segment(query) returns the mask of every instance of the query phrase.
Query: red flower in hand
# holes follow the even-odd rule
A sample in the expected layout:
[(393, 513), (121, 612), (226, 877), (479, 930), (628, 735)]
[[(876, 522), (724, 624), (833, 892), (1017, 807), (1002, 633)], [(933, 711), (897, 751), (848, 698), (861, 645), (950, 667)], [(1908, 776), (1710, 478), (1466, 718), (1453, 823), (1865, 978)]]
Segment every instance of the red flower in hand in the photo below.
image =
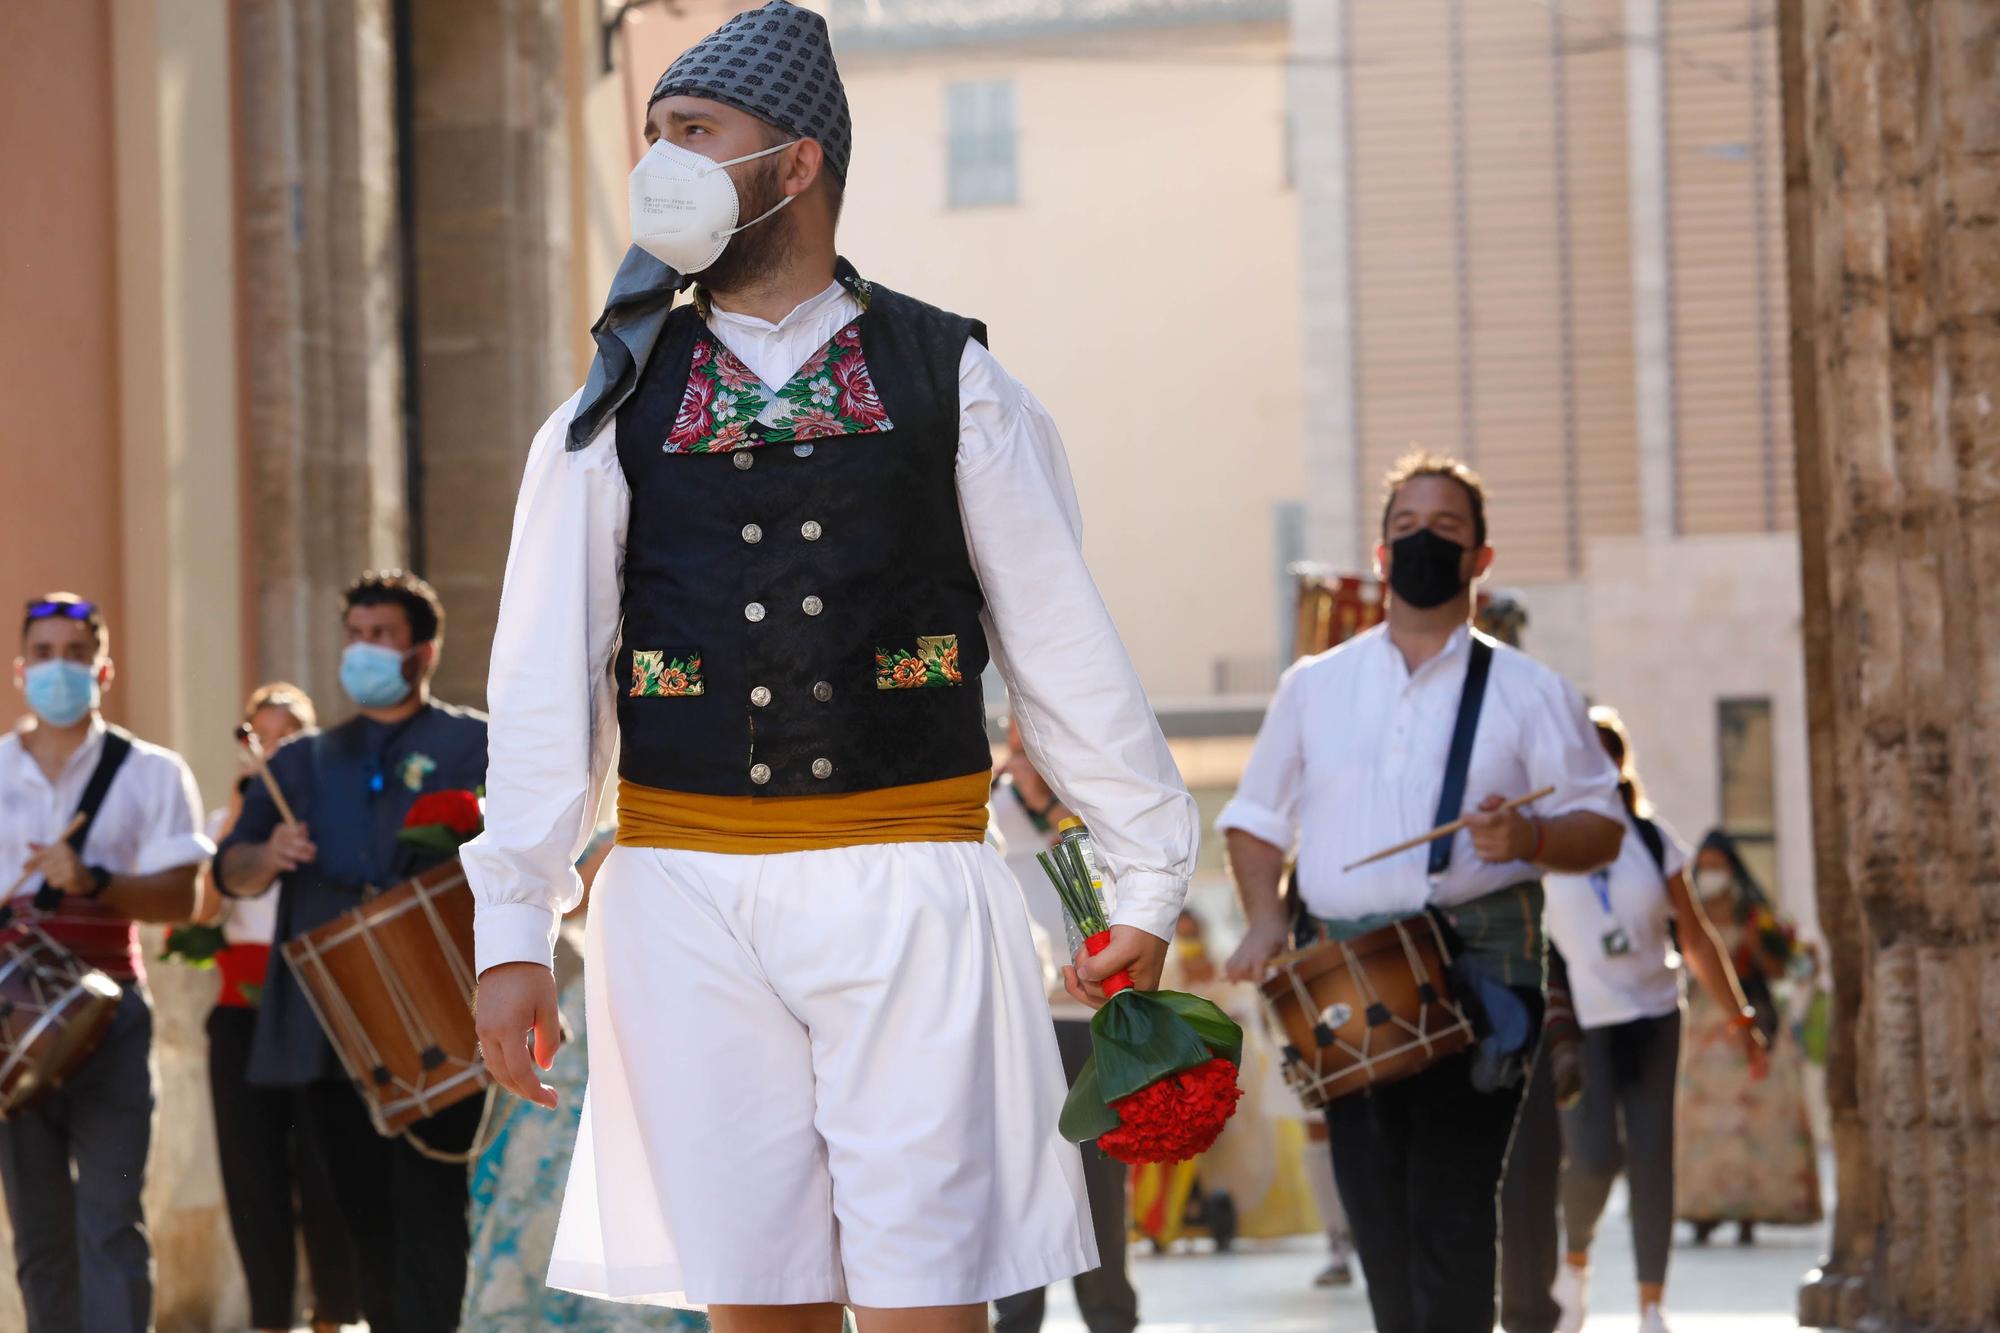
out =
[(422, 795), (412, 806), (404, 822), (405, 829), (441, 825), (462, 836), (476, 835), (483, 828), (483, 813), (480, 800), (475, 792), (463, 790), (447, 790)]
[(1110, 1104), (1122, 1120), (1119, 1127), (1100, 1136), (1096, 1142), (1109, 1155), (1128, 1164), (1171, 1163), (1189, 1160), (1211, 1148), (1242, 1095), (1235, 1064), (1217, 1056), (1206, 1063), (1162, 1079)]

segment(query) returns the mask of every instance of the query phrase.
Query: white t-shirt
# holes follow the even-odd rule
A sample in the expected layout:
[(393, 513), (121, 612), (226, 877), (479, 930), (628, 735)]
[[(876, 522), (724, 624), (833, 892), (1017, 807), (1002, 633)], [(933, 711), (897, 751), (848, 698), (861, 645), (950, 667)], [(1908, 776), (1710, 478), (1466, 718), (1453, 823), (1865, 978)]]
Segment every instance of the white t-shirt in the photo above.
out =
[[(225, 896), (220, 924), (226, 942), (230, 944), (272, 944), (275, 938), (280, 882), (274, 882), (266, 892), (256, 897), (240, 898)], [(227, 807), (213, 810), (208, 817), (206, 833), (211, 842), (219, 842), (228, 818)]]
[(1669, 962), (1673, 946), (1669, 930), (1672, 912), (1666, 881), (1686, 868), (1690, 858), (1687, 846), (1671, 827), (1655, 816), (1665, 847), (1664, 874), (1637, 828), (1629, 827), (1617, 860), (1591, 875), (1550, 874), (1546, 878), (1545, 929), (1567, 963), (1578, 1022), (1586, 1029), (1672, 1014), (1680, 1005), (1680, 971)]

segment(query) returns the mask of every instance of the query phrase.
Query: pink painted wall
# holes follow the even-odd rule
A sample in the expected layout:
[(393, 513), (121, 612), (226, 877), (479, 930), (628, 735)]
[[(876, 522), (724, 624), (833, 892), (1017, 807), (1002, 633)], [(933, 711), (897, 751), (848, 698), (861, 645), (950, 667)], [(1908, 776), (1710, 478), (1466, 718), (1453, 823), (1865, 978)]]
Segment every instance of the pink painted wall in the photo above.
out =
[[(34, 594), (61, 586), (100, 601), (112, 620), (114, 654), (121, 611), (117, 311), (109, 0), (13, 0), (0, 7), (0, 169), (7, 184), (0, 206), (0, 530), (0, 625), (11, 660), (18, 608)], [(0, 726), (15, 716), (19, 698), (8, 688), (0, 693)]]

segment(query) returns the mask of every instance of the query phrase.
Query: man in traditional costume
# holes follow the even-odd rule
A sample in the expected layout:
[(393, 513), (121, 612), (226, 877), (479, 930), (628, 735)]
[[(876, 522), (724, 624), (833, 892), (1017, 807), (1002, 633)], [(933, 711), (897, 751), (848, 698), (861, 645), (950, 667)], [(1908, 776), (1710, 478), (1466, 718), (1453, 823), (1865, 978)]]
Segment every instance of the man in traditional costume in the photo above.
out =
[(1155, 986), (1196, 852), (1195, 811), (1080, 553), (1077, 505), (1053, 421), (985, 349), (982, 326), (865, 282), (833, 247), (851, 140), (845, 97), (822, 19), (781, 0), (738, 16), (677, 60), (654, 89), (631, 193), (635, 245), (613, 285), (588, 383), (540, 431), (526, 466), (494, 650), (488, 832), (464, 852), (478, 905), (479, 1026), (489, 1064), (504, 1087), (552, 1104), (533, 1067), (554, 1058), (557, 996), (548, 966), (558, 919), (581, 895), (571, 858), (589, 831), (614, 741), (619, 742), (619, 842), (598, 876), (587, 930), (591, 1081), (549, 1277), (554, 1285), (618, 1299), (709, 1307), (717, 1330), (837, 1330), (845, 1303), (868, 1333), (983, 1329), (985, 1301), (1069, 1277), (1097, 1264), (1077, 1152), (1056, 1131), (1065, 1086), (1019, 888), (983, 838), (991, 762), (979, 676), (997, 662), (1034, 763), (1092, 827), (1115, 897), (1111, 947), (1069, 972), (1074, 994), (1101, 1003), (1099, 980), (1122, 968)]

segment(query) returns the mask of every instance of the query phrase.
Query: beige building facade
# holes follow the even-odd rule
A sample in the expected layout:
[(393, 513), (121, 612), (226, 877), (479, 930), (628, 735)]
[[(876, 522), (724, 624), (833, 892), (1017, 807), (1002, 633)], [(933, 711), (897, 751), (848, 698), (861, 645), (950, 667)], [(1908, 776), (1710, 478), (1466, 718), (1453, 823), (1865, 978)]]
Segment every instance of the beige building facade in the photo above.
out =
[(1380, 475), (1413, 443), (1468, 460), (1489, 485), (1496, 584), (1519, 590), (1531, 616), (1524, 643), (1594, 697), (1626, 712), (1655, 802), (1687, 836), (1727, 825), (1812, 930), (1812, 864), (1784, 294), (1782, 179), (1774, 11), (1750, 0), (1583, 0), (1500, 6), (1457, 0), (1293, 0), (1291, 70), (1303, 242), (1306, 546), (1315, 560), (1365, 569), (1377, 534)]

